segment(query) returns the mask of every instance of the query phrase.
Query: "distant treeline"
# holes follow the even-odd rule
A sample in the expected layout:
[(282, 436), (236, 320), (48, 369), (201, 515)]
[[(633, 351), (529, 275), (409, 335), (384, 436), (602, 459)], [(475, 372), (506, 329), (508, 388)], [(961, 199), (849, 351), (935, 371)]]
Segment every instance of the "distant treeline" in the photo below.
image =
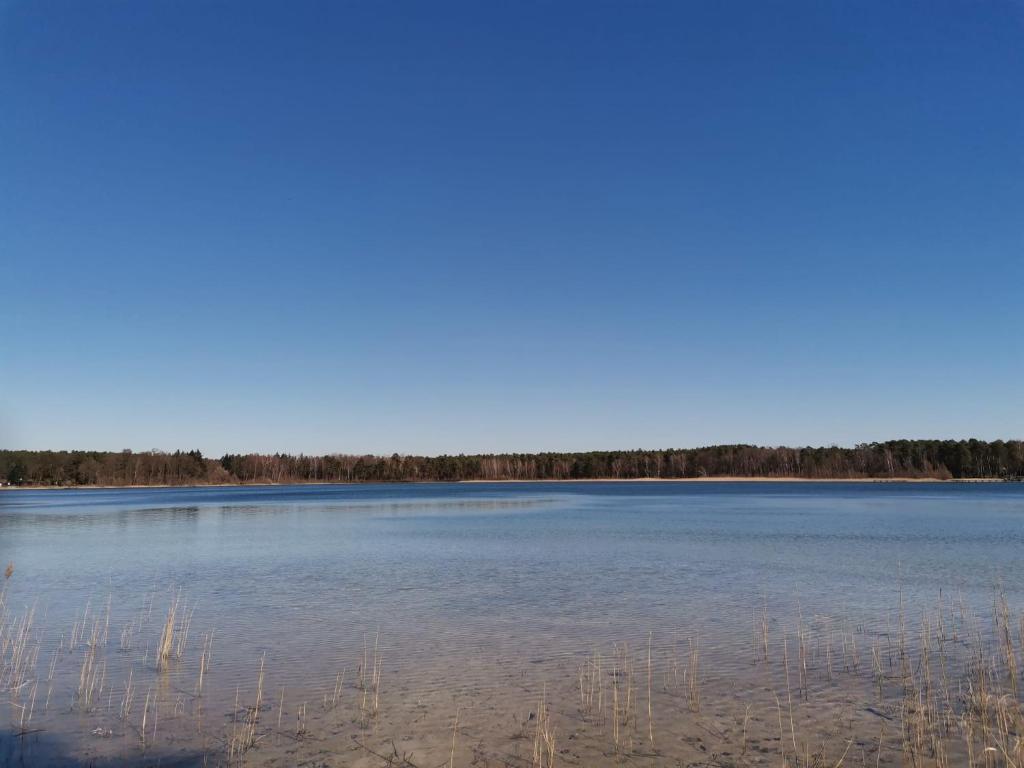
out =
[(1024, 478), (1024, 441), (933, 440), (898, 440), (852, 447), (762, 447), (747, 445), (728, 445), (689, 449), (441, 456), (365, 456), (345, 455), (229, 454), (217, 459), (206, 458), (198, 451), (157, 452), (37, 451), (0, 450), (0, 480), (15, 485), (64, 486), (189, 485), (239, 483), (386, 482), (482, 480), (540, 480), (735, 477), (788, 477), (812, 479), (899, 478), (993, 478), (1016, 479)]

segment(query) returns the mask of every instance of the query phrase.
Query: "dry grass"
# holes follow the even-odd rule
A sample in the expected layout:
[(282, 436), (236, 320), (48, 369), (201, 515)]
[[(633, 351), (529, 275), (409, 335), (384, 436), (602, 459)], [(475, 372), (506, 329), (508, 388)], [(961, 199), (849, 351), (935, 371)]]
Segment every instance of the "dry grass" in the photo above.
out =
[(459, 721), (459, 717), (461, 712), (461, 708), (457, 708), (452, 728), (452, 740), (450, 756), (448, 766), (448, 768), (454, 768), (456, 744)]
[(535, 717), (536, 721), (533, 748), (532, 768), (552, 768), (555, 764), (555, 729), (552, 724), (547, 702), (547, 695), (545, 686)]
[[(380, 709), (380, 689), (383, 659), (379, 646), (380, 634), (378, 630), (375, 637), (373, 648), (372, 659), (367, 657), (368, 649), (364, 635), (363, 661), (358, 670), (358, 686), (362, 691), (360, 709), (361, 721), (364, 727), (368, 725), (369, 721), (379, 715)], [(372, 661), (372, 667), (368, 666)]]
[(180, 589), (173, 597), (170, 604), (156, 652), (156, 663), (158, 669), (165, 669), (173, 656), (177, 614), (180, 600)]
[(75, 698), (75, 704), (81, 711), (88, 711), (92, 708), (97, 695), (101, 694), (105, 685), (106, 667), (106, 661), (101, 659), (102, 651), (102, 625), (97, 618), (93, 623), (93, 628), (90, 636), (85, 642), (85, 649), (80, 670), (78, 689)]
[(263, 696), (265, 673), (265, 653), (260, 660), (254, 703), (246, 707), (243, 715), (239, 705), (239, 692), (236, 687), (235, 713), (228, 743), (228, 761), (238, 761), (250, 749), (256, 744), (260, 737), (257, 732), (263, 701)]
[(198, 678), (195, 690), (195, 695), (197, 698), (202, 696), (204, 682), (208, 673), (212, 657), (213, 632), (212, 631), (203, 635), (202, 651), (201, 652), (199, 665)]
[(691, 638), (689, 642), (689, 658), (687, 672), (688, 705), (691, 712), (696, 713), (700, 711), (701, 695), (699, 642), (699, 638)]

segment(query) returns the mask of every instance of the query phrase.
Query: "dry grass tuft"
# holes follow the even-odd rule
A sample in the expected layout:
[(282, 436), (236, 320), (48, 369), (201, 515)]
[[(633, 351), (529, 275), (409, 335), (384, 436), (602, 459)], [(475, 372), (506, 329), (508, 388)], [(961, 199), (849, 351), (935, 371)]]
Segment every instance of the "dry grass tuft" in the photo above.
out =
[(536, 715), (536, 722), (533, 753), (532, 768), (553, 768), (555, 759), (555, 730), (552, 724), (546, 698), (546, 685)]

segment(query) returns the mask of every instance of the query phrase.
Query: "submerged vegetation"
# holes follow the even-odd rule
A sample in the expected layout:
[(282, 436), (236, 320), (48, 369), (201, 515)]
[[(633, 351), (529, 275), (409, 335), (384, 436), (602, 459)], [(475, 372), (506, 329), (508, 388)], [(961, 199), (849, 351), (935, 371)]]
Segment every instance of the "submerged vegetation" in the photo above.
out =
[(750, 445), (725, 445), (686, 449), (611, 451), (562, 453), (414, 456), (247, 454), (226, 454), (218, 460), (206, 458), (197, 450), (182, 452), (16, 451), (0, 450), (0, 480), (14, 485), (63, 486), (193, 485), (242, 483), (387, 482), (494, 480), (672, 479), (711, 477), (758, 477), (820, 479), (899, 478), (943, 479), (976, 478), (1018, 479), (1024, 476), (1024, 441), (983, 441), (973, 440), (898, 440), (845, 447), (762, 447)]

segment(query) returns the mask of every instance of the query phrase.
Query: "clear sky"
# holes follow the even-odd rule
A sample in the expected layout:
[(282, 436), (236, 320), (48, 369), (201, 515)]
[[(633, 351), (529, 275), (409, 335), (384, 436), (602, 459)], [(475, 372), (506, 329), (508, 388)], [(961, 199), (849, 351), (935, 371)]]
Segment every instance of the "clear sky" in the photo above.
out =
[(465, 2), (33, 2), (0, 5), (0, 447), (414, 453), (692, 446), (710, 443), (845, 444), (895, 437), (1024, 438), (1024, 2)]

